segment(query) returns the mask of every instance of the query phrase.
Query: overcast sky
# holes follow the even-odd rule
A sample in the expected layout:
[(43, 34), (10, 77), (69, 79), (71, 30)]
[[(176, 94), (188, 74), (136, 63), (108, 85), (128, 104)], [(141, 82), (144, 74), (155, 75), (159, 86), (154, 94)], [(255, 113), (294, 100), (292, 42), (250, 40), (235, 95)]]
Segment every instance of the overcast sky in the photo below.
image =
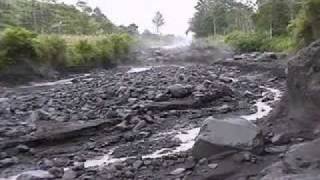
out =
[[(162, 33), (183, 35), (190, 25), (188, 23), (191, 17), (192, 18), (197, 0), (87, 0), (88, 4), (94, 7), (98, 6), (107, 16), (112, 22), (118, 25), (128, 25), (131, 23), (135, 23), (139, 26), (139, 30), (142, 31), (145, 29), (154, 30), (152, 23), (152, 19), (157, 11), (160, 11), (164, 16), (166, 23), (162, 29)], [(77, 2), (77, 0), (59, 0), (68, 3), (73, 3)]]

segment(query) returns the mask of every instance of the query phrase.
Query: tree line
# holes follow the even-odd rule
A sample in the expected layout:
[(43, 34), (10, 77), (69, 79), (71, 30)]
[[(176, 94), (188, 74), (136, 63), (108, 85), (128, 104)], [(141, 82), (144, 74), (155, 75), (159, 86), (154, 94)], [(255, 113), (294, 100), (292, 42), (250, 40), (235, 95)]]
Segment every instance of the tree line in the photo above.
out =
[(138, 32), (138, 26), (134, 24), (127, 26), (115, 26), (102, 11), (99, 7), (92, 8), (84, 1), (79, 0), (75, 5), (71, 5), (63, 3), (59, 3), (55, 0), (0, 0), (0, 31), (1, 31), (9, 27), (21, 27), (34, 32), (44, 34), (63, 34), (86, 35), (96, 35), (119, 32), (126, 32), (134, 34)]
[(320, 38), (320, 0), (259, 0), (255, 1), (217, 0), (198, 0), (196, 7), (196, 12), (190, 23), (190, 29), (194, 32), (197, 37), (201, 37), (225, 35), (232, 34), (235, 38), (235, 32), (245, 37), (245, 34), (254, 34), (254, 36), (265, 36), (261, 39), (269, 38), (270, 39), (278, 39), (281, 37), (288, 42), (290, 36), (292, 43), (298, 46), (304, 46), (317, 39)]

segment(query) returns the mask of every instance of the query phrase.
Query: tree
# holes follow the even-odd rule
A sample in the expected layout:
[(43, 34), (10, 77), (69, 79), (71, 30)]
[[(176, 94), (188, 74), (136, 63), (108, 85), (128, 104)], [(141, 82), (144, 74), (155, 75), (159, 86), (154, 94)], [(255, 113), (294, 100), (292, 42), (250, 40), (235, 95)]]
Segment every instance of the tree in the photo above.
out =
[(93, 11), (91, 7), (88, 5), (86, 1), (78, 0), (77, 4), (76, 2), (77, 7), (79, 7), (82, 11), (83, 12), (87, 14), (87, 15), (91, 15), (92, 11)]
[(79, 0), (76, 5), (70, 5), (63, 3), (59, 3), (62, 1), (50, 0), (0, 0), (0, 31), (7, 27), (14, 27), (19, 26), (38, 33), (44, 33), (48, 34), (52, 33), (61, 34), (85, 34), (89, 35), (94, 34), (99, 34), (112, 33), (118, 31), (117, 27), (113, 24), (99, 8), (92, 9), (86, 2), (85, 0)]
[(196, 36), (200, 37), (205, 36), (222, 34), (223, 35), (230, 32), (238, 30), (247, 32), (253, 30), (253, 23), (251, 17), (254, 11), (251, 5), (239, 2), (235, 0), (199, 0), (195, 8), (196, 12), (190, 23), (190, 30), (195, 32)]
[(302, 5), (302, 8), (298, 16), (295, 20), (293, 24), (293, 26), (295, 37), (299, 46), (306, 46), (310, 44), (312, 42), (318, 39), (320, 39), (320, 0), (305, 0)]
[(139, 29), (138, 25), (137, 25), (134, 23), (133, 23), (128, 26), (120, 25), (119, 28), (121, 32), (127, 33), (131, 35), (137, 35), (139, 34), (138, 27)]
[(136, 35), (139, 34), (138, 28), (140, 27), (134, 23), (130, 24), (127, 28), (128, 30), (128, 33), (132, 35)]
[(0, 0), (0, 29), (3, 29), (10, 26), (14, 26), (18, 24), (19, 23), (16, 16), (16, 13), (13, 12), (14, 7), (15, 6), (8, 1), (6, 0)]
[(105, 14), (103, 14), (100, 8), (96, 7), (93, 11), (92, 17), (94, 18), (97, 23), (98, 21), (99, 26), (99, 28), (98, 26), (100, 32), (105, 33), (112, 33), (115, 29), (114, 25), (112, 23), (107, 17)]
[(290, 4), (288, 0), (259, 0), (258, 3), (258, 11), (255, 15), (255, 20), (257, 29), (261, 31), (269, 32), (270, 36), (278, 36), (283, 35), (288, 33), (287, 28), (290, 23), (291, 18), (292, 20), (291, 13)]
[(162, 16), (161, 12), (157, 11), (159, 12), (156, 12), (156, 14), (152, 21), (156, 29), (156, 33), (159, 34), (160, 34), (160, 29), (165, 23), (165, 21), (163, 15)]

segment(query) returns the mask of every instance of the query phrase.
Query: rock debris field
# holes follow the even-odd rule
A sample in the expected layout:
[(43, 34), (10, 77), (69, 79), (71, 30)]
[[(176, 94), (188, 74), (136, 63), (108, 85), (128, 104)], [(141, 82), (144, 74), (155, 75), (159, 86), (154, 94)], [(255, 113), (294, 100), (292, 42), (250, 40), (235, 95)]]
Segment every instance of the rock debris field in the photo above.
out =
[[(212, 63), (185, 62), (181, 63), (170, 62), (169, 50), (154, 50), (152, 60), (159, 58), (162, 64), (142, 66), (122, 66), (109, 70), (98, 70), (54, 82), (34, 83), (25, 86), (0, 88), (0, 180), (36, 180), (59, 179), (68, 180), (77, 179), (81, 180), (130, 179), (144, 180), (191, 179), (257, 179), (262, 176), (260, 172), (288, 148), (265, 143), (267, 138), (257, 124), (258, 119), (267, 117), (285, 92), (285, 78), (278, 75), (279, 68), (284, 73), (284, 69), (273, 63), (281, 57), (276, 54), (257, 53), (237, 55)], [(264, 62), (259, 65), (258, 60)]]

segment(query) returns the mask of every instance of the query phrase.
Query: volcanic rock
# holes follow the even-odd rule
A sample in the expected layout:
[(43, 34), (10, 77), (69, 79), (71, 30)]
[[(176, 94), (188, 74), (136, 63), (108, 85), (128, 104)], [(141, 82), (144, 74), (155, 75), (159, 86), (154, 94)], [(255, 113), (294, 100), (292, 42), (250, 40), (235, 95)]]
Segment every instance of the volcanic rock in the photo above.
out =
[(300, 51), (295, 57), (291, 59), (288, 65), (288, 82), (287, 80), (289, 99), (289, 108), (290, 117), (294, 118), (295, 122), (298, 122), (300, 126), (314, 128), (312, 121), (318, 122), (320, 115), (320, 95), (319, 97), (320, 89), (320, 40), (307, 47)]
[(230, 150), (253, 150), (257, 149), (263, 144), (263, 140), (261, 136), (261, 132), (260, 129), (250, 122), (244, 119), (240, 118), (236, 118), (216, 119), (212, 117), (206, 119), (202, 127), (199, 135), (193, 148), (193, 155), (196, 159), (200, 159), (204, 157), (208, 158), (213, 155), (218, 154)]
[(261, 173), (263, 176), (262, 180), (282, 179), (287, 180), (294, 180), (303, 179), (314, 180), (319, 179), (320, 175), (319, 171), (320, 153), (320, 139), (318, 139), (313, 141), (292, 146), (286, 154), (285, 153), (284, 159), (271, 165), (262, 171)]
[(169, 93), (171, 94), (173, 98), (182, 98), (186, 97), (191, 94), (191, 87), (189, 86), (185, 86), (178, 84), (174, 84), (176, 85), (169, 86), (168, 89)]

